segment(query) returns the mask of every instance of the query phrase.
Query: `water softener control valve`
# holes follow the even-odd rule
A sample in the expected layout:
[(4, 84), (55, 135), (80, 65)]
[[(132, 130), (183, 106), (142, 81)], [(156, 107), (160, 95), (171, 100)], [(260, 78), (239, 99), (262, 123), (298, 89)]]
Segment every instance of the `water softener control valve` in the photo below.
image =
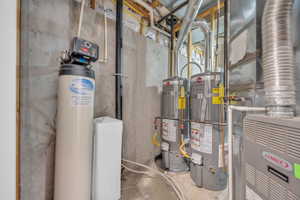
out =
[(72, 40), (72, 45), (70, 50), (65, 52), (64, 53), (61, 58), (63, 64), (64, 63), (69, 63), (73, 64), (88, 65), (92, 63), (90, 62), (95, 62), (98, 60), (99, 54), (99, 49), (98, 45), (89, 41), (76, 37)]

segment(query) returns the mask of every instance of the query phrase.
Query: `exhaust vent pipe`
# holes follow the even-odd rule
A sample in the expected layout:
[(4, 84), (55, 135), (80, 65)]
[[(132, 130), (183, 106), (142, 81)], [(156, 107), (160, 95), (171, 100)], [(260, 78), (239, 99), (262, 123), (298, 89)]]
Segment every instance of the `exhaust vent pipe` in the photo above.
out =
[(269, 116), (278, 117), (293, 117), (295, 114), (296, 97), (295, 80), (294, 74), (295, 70), (295, 64), (292, 39), (291, 30), (291, 17), (294, 0), (268, 0), (265, 7), (262, 21), (263, 43), (263, 58), (264, 80), (266, 99), (267, 112)]
[(179, 33), (178, 39), (176, 44), (175, 55), (175, 65), (174, 63), (175, 71), (175, 76), (179, 75), (178, 74), (178, 67), (179, 52), (180, 48), (182, 45), (192, 27), (194, 21), (203, 2), (203, 0), (189, 0), (189, 3), (186, 11), (185, 16), (182, 23), (181, 29)]
[(192, 29), (200, 28), (203, 33), (204, 33), (205, 39), (205, 72), (208, 72), (212, 70), (211, 68), (211, 64), (210, 60), (211, 56), (211, 48), (210, 50), (211, 44), (211, 30), (207, 22), (202, 20), (198, 20), (200, 21), (195, 21), (193, 24)]

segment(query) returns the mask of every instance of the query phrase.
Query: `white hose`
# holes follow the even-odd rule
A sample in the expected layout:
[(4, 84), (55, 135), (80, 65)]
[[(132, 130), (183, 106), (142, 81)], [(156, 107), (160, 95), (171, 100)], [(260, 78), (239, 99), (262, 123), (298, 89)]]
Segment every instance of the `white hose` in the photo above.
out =
[[(175, 180), (171, 177), (163, 173), (156, 169), (150, 167), (146, 165), (141, 164), (136, 162), (124, 159), (123, 160), (123, 161), (137, 166), (145, 168), (161, 176), (165, 179), (167, 183), (171, 185), (173, 190), (174, 190), (179, 200), (186, 200), (186, 199), (183, 192), (181, 188)], [(129, 169), (129, 171), (140, 174), (144, 174), (148, 175), (150, 174), (144, 171), (139, 171), (131, 169), (126, 166), (127, 169)]]
[[(153, 168), (147, 166), (142, 164), (127, 160), (123, 160), (123, 161), (128, 162), (135, 165), (142, 167), (143, 167), (156, 173), (160, 175), (166, 180), (168, 184), (170, 184), (175, 192), (179, 199), (180, 200), (185, 200), (183, 193), (180, 188), (181, 187), (178, 187), (177, 183), (170, 177)], [(131, 170), (132, 172), (134, 171), (140, 173), (138, 174), (142, 173), (146, 173), (143, 171)], [(147, 175), (149, 175), (148, 172)]]
[(123, 164), (120, 165), (125, 168), (127, 171), (138, 174), (149, 175), (149, 172), (147, 171), (141, 171), (135, 170)]
[[(179, 200), (183, 200), (182, 196), (180, 192), (176, 187), (176, 185), (172, 182), (171, 181), (173, 180), (169, 180), (167, 179), (163, 176), (162, 176), (167, 182), (167, 183), (171, 185), (173, 190), (174, 190), (179, 199)], [(149, 172), (135, 170), (128, 167), (123, 164), (122, 165), (123, 167), (129, 171), (134, 173), (147, 175), (148, 176), (152, 176), (149, 173)], [(161, 175), (160, 173), (159, 175)]]

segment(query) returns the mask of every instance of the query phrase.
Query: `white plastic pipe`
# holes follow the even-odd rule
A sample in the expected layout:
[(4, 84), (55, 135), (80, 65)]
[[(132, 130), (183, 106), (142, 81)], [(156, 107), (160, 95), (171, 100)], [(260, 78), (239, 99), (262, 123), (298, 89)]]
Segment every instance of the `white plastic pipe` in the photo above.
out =
[(84, 12), (85, 0), (82, 0), (81, 3), (81, 7), (79, 21), (78, 28), (77, 37), (80, 37), (82, 24), (83, 14)]
[(228, 165), (229, 183), (228, 181), (229, 188), (228, 186), (229, 192), (229, 200), (234, 200), (233, 195), (234, 189), (233, 191), (234, 186), (233, 181), (233, 118), (233, 111), (248, 112), (265, 112), (266, 110), (266, 108), (262, 107), (249, 107), (237, 106), (229, 105), (228, 108), (227, 116), (228, 122), (228, 152), (229, 156), (228, 159), (229, 167)]
[(99, 62), (102, 63), (107, 63), (108, 59), (108, 45), (107, 30), (107, 16), (106, 11), (107, 13), (105, 6), (104, 9), (104, 57), (99, 59)]
[(145, 8), (145, 9), (149, 11), (150, 19), (150, 24), (151, 28), (159, 32), (168, 37), (171, 37), (171, 35), (165, 31), (160, 29), (161, 28), (156, 27), (154, 21), (154, 9), (152, 7), (142, 0), (135, 0), (133, 1), (139, 4)]

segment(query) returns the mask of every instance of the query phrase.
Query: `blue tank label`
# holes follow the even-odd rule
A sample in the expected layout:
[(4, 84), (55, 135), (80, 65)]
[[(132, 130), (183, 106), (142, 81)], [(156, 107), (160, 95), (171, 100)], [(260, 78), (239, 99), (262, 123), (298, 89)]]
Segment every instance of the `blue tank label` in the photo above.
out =
[(94, 91), (94, 85), (92, 81), (87, 79), (76, 79), (72, 80), (72, 82), (70, 86), (70, 91), (73, 93), (81, 95), (87, 95)]
[(69, 89), (71, 93), (71, 105), (74, 106), (93, 106), (94, 93), (95, 87), (93, 81), (92, 81), (88, 79), (81, 78), (77, 78), (72, 80), (70, 85), (69, 88)]

